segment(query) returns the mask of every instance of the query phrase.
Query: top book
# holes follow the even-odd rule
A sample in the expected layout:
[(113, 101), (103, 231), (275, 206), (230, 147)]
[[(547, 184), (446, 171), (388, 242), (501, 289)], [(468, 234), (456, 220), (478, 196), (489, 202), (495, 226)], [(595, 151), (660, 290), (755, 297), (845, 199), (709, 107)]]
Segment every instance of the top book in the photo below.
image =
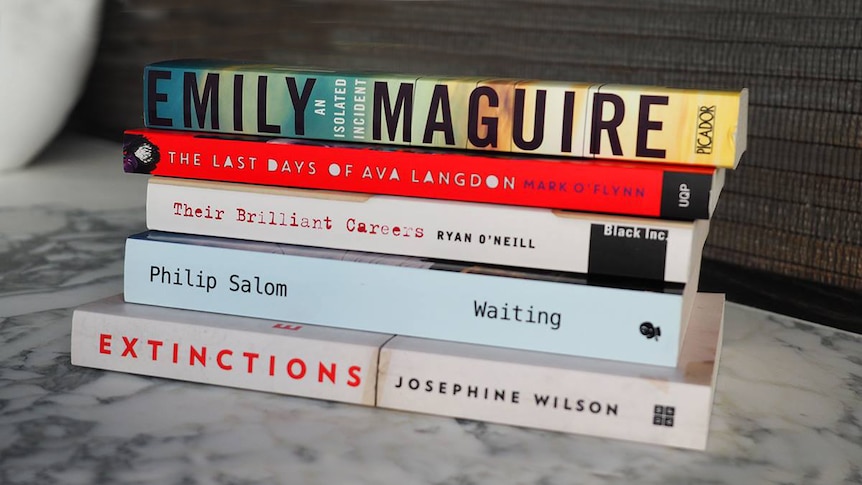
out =
[(146, 65), (144, 76), (144, 126), (152, 128), (425, 147), (500, 151), (568, 157), (613, 159), (735, 168), (746, 148), (748, 91), (709, 91), (657, 87), (528, 80), (425, 76), (366, 72), (341, 72), (229, 61), (180, 59)]

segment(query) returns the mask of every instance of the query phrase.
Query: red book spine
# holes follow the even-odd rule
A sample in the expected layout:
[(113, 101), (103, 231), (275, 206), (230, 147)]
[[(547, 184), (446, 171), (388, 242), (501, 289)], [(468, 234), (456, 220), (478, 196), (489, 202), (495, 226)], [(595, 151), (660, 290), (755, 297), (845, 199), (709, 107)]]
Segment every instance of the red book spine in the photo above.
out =
[(254, 184), (488, 203), (687, 220), (708, 218), (718, 184), (719, 169), (668, 165), (608, 162), (581, 160), (482, 155), (359, 145), (330, 145), (297, 140), (218, 136), (163, 130), (127, 130), (124, 139), (124, 171), (162, 176)]

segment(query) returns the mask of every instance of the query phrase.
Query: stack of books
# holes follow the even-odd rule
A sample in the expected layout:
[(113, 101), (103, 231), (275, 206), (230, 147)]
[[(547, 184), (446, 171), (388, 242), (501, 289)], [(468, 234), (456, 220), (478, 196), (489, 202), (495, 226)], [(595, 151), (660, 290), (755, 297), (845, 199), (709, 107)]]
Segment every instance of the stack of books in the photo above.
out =
[(73, 315), (72, 360), (75, 365), (394, 409), (689, 448), (706, 447), (720, 351), (724, 296), (697, 292), (702, 249), (727, 169), (735, 169), (746, 147), (747, 93), (500, 79), (452, 78), (308, 70), (278, 66), (202, 60), (175, 60), (148, 65), (144, 73), (144, 126), (125, 133), (123, 160), (125, 172), (150, 174), (146, 204), (148, 232), (129, 236), (125, 249), (124, 295), (80, 307)]

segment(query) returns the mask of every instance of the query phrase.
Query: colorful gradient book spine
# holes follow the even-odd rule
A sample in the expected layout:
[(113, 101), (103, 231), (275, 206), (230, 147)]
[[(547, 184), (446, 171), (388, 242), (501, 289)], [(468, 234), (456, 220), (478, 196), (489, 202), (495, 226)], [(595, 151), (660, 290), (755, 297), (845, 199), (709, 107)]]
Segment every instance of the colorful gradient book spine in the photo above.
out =
[(500, 151), (571, 157), (688, 164), (734, 168), (746, 147), (748, 92), (691, 90), (654, 87), (506, 79), (458, 78), (364, 72), (339, 72), (212, 60), (173, 60), (147, 65), (144, 74), (144, 123), (151, 128), (428, 147)]
[(530, 271), (429, 259), (150, 231), (127, 238), (124, 271), (124, 295), (128, 302), (403, 335), (675, 367), (697, 283), (697, 270), (687, 285), (656, 282), (647, 286), (643, 280), (593, 281), (576, 274), (534, 270)]
[(124, 141), (124, 171), (134, 173), (145, 173), (164, 176), (266, 185), (490, 203), (685, 220), (710, 218), (724, 182), (724, 169), (671, 165), (528, 158), (520, 155), (506, 156), (475, 152), (406, 150), (364, 145), (342, 145), (327, 146), (314, 142), (254, 137), (229, 137), (163, 130), (128, 130)]
[(147, 227), (152, 230), (272, 242), (520, 267), (686, 283), (694, 265), (699, 265), (710, 221), (683, 222), (533, 208), (403, 197), (359, 194), (158, 177), (151, 177), (148, 184), (146, 208)]

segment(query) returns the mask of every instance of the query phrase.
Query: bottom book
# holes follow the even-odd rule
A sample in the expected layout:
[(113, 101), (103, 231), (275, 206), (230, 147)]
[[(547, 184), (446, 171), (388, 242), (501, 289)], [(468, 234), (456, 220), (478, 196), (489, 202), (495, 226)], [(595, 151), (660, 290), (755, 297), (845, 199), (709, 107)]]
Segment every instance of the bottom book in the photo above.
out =
[(120, 295), (80, 307), (73, 312), (71, 344), (72, 363), (79, 366), (408, 411), (701, 450), (706, 446), (721, 348), (724, 313), (724, 295), (698, 293), (677, 367), (672, 368), (350, 330), (125, 303)]

